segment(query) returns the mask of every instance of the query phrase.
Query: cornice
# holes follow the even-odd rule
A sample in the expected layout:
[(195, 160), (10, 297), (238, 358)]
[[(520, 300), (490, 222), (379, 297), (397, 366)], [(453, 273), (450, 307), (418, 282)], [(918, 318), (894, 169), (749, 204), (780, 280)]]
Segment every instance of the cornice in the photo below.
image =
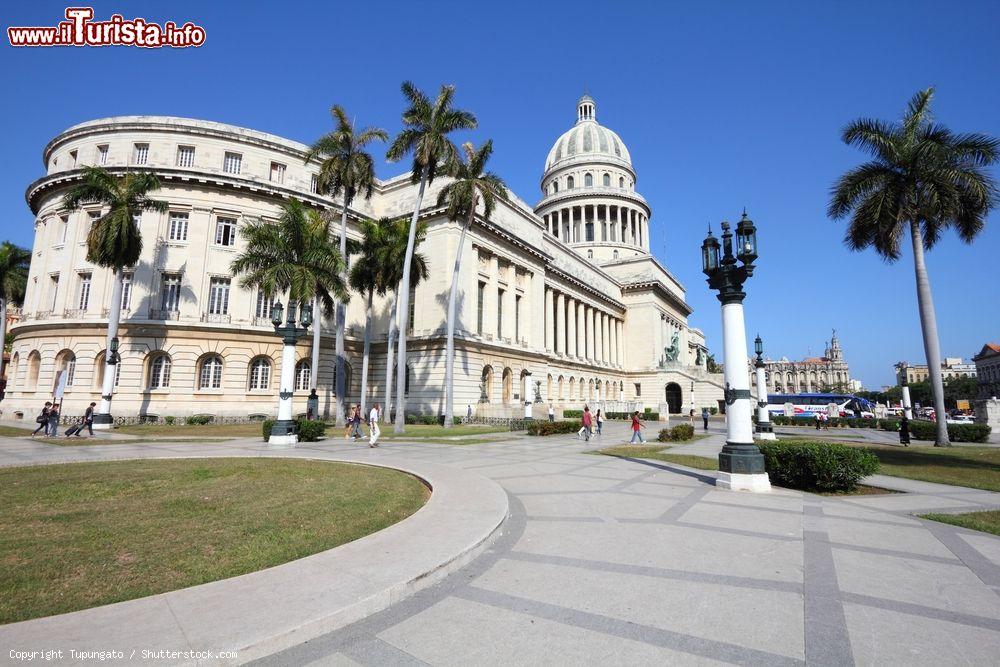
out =
[(654, 279), (648, 279), (629, 282), (622, 285), (622, 293), (652, 290), (660, 295), (686, 317), (692, 314), (693, 310), (689, 305), (667, 289), (661, 281)]

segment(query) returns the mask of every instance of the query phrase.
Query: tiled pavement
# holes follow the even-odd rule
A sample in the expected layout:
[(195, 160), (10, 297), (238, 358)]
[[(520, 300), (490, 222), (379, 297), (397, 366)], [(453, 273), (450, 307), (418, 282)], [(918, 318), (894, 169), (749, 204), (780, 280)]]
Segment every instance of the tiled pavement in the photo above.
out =
[[(499, 482), (508, 492), (512, 513), (502, 537), (485, 554), (440, 583), (359, 622), (260, 661), (264, 664), (643, 664), (654, 663), (994, 665), (1000, 652), (1000, 538), (922, 520), (910, 514), (929, 510), (964, 511), (1000, 506), (1000, 494), (887, 478), (875, 480), (910, 491), (906, 494), (831, 498), (778, 489), (763, 496), (714, 489), (714, 474), (659, 462), (616, 459), (583, 454), (584, 450), (624, 440), (624, 425), (608, 423), (603, 442), (584, 444), (572, 438), (517, 439), (503, 444), (469, 445), (385, 444), (394, 455), (472, 469)], [(114, 445), (68, 450), (26, 443), (11, 448), (9, 439), (0, 448), (0, 463), (65, 458), (95, 459), (108, 456)], [(718, 432), (693, 446), (706, 453), (722, 445)], [(203, 445), (164, 446), (171, 456), (199, 450)], [(334, 442), (303, 446), (333, 453), (348, 447)], [(239, 442), (228, 446), (237, 455)]]

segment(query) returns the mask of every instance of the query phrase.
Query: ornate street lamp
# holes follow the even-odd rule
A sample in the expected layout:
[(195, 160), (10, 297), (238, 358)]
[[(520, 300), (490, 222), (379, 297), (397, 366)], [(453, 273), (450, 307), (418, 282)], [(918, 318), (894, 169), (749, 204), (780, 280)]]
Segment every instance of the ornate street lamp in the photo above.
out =
[(98, 430), (107, 430), (113, 428), (114, 421), (110, 411), (114, 381), (117, 374), (117, 364), (121, 362), (121, 358), (118, 352), (120, 339), (116, 336), (110, 339), (105, 364), (111, 367), (105, 369), (105, 379), (102, 384), (101, 406), (93, 416), (93, 427)]
[(306, 335), (313, 318), (312, 307), (308, 302), (302, 306), (300, 316), (301, 327), (296, 326), (296, 303), (290, 300), (288, 305), (287, 318), (282, 325), (283, 307), (279, 300), (274, 303), (271, 310), (271, 319), (276, 334), (282, 338), (283, 345), (277, 420), (272, 427), (268, 443), (269, 447), (283, 447), (294, 446), (298, 441), (296, 422), (293, 418), (292, 398), (294, 385), (295, 347), (298, 340)]
[(737, 226), (735, 254), (733, 245), (734, 237), (728, 222), (722, 222), (721, 258), (719, 241), (709, 232), (702, 245), (702, 263), (709, 287), (717, 291), (722, 307), (724, 368), (727, 440), (719, 456), (719, 474), (716, 484), (720, 488), (754, 491), (770, 491), (770, 484), (764, 465), (764, 459), (753, 438), (752, 409), (743, 306), (745, 295), (743, 286), (754, 270), (753, 262), (757, 257), (756, 229), (744, 210), (743, 216)]
[(761, 440), (776, 440), (767, 407), (768, 403), (768, 395), (765, 365), (762, 355), (764, 350), (762, 340), (758, 334), (755, 340), (755, 352), (756, 356), (755, 365), (756, 382), (758, 397), (757, 406), (758, 410), (755, 437)]

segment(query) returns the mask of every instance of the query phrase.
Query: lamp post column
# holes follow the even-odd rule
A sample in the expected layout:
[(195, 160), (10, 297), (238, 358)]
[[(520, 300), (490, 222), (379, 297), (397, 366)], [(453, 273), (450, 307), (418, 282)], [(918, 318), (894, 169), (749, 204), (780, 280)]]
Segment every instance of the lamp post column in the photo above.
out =
[(762, 357), (763, 347), (759, 334), (755, 340), (756, 359), (755, 364), (756, 384), (758, 393), (756, 438), (762, 440), (776, 440), (770, 421), (768, 407), (768, 391), (766, 380), (765, 364)]
[(293, 415), (292, 397), (294, 385), (295, 347), (299, 338), (307, 335), (307, 328), (312, 320), (312, 308), (307, 304), (302, 306), (301, 319), (302, 329), (296, 326), (295, 302), (289, 301), (287, 319), (282, 326), (282, 305), (277, 301), (272, 308), (272, 323), (283, 344), (277, 419), (272, 427), (267, 446), (274, 448), (292, 447), (298, 442), (297, 427)]

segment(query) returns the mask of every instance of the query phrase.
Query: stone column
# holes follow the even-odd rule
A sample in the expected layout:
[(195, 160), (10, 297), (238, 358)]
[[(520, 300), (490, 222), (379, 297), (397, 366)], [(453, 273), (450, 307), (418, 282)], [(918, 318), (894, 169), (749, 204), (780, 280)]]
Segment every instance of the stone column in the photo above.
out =
[(576, 326), (577, 322), (576, 311), (576, 300), (568, 296), (567, 300), (568, 306), (567, 318), (568, 322), (567, 333), (567, 355), (572, 356), (577, 356), (577, 341)]
[(554, 349), (557, 354), (565, 354), (565, 337), (566, 333), (565, 308), (565, 297), (561, 292), (556, 295), (556, 315), (555, 340)]
[(610, 352), (608, 328), (609, 318), (608, 314), (602, 313), (601, 322), (602, 354), (602, 359), (607, 364), (610, 360)]
[(612, 317), (609, 321), (609, 339), (610, 361), (613, 366), (617, 366), (617, 344), (616, 319)]
[(555, 315), (553, 293), (551, 289), (545, 287), (545, 298), (544, 302), (545, 314), (545, 347), (547, 351), (552, 351), (554, 343), (554, 319)]
[(618, 335), (617, 334), (618, 351), (618, 363), (620, 367), (624, 367), (626, 360), (623, 331), (624, 333), (624, 323), (620, 319), (617, 323)]
[(591, 308), (588, 314), (588, 322), (590, 333), (590, 357), (591, 361), (597, 361), (597, 338), (596, 325), (597, 309)]
[(586, 307), (584, 303), (579, 303), (578, 316), (578, 357), (586, 357), (587, 342), (586, 321), (585, 312), (586, 314)]
[(588, 306), (585, 312), (584, 320), (586, 328), (586, 358), (589, 360), (593, 360), (594, 356), (594, 334), (592, 324), (593, 307)]

